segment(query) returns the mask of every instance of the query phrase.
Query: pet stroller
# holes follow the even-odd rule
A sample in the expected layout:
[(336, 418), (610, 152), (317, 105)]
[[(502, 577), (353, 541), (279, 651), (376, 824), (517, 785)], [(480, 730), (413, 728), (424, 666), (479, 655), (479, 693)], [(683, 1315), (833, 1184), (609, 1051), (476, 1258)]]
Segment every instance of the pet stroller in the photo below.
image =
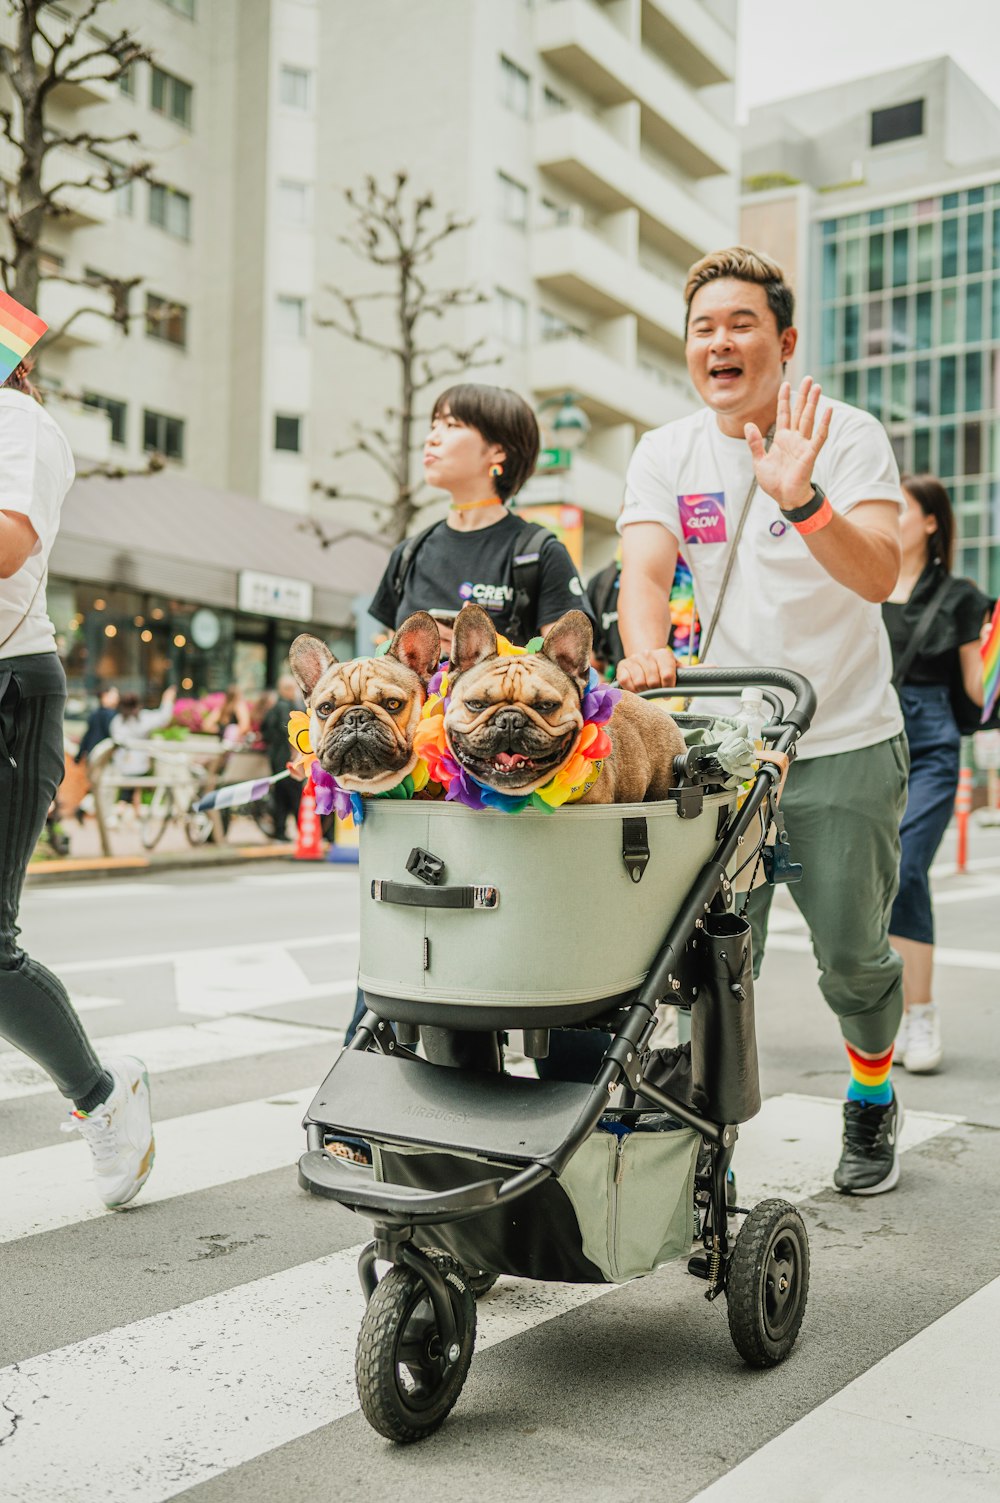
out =
[[(675, 762), (677, 783), (663, 802), (501, 815), (436, 802), (370, 801), (361, 831), (361, 981), (369, 1011), (309, 1105), (299, 1183), (374, 1222), (374, 1236), (360, 1254), (359, 1273), (367, 1303), (358, 1339), (356, 1373), (361, 1408), (377, 1432), (402, 1443), (435, 1431), (455, 1404), (469, 1370), (476, 1332), (476, 1299), (502, 1274), (550, 1281), (622, 1283), (683, 1255), (711, 1301), (725, 1293), (732, 1340), (746, 1362), (764, 1368), (784, 1360), (796, 1340), (806, 1304), (809, 1258), (806, 1228), (795, 1207), (779, 1199), (739, 1208), (730, 1167), (739, 1126), (759, 1110), (750, 931), (735, 895), (758, 880), (794, 880), (777, 800), (780, 767), (763, 760), (749, 788), (731, 790), (705, 736), (706, 718), (678, 715), (690, 746)], [(738, 695), (745, 686), (758, 686), (775, 715), (762, 733), (766, 748), (791, 755), (816, 706), (808, 681), (787, 671), (735, 669), (682, 671), (677, 684), (686, 694)], [(514, 1076), (503, 1069), (505, 1034), (523, 1029), (525, 1056), (544, 1061), (553, 1030), (599, 1030), (608, 1044), (592, 1078), (582, 1081)], [(690, 1012), (690, 1044), (664, 1052), (649, 1048), (660, 1001)], [(324, 1142), (346, 1134), (371, 1144), (373, 1167), (359, 1167), (324, 1153)]]

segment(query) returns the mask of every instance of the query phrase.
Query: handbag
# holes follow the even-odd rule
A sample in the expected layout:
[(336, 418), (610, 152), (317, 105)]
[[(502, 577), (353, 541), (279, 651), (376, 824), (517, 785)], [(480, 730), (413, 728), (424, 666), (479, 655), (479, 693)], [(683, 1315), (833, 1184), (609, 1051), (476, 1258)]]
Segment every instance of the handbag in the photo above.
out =
[[(984, 724), (981, 719), (981, 708), (966, 694), (962, 677), (959, 652), (956, 647), (951, 656), (951, 676), (948, 686), (952, 712), (961, 735), (968, 736), (982, 730), (1000, 729), (1000, 704), (996, 708)], [(953, 576), (947, 575), (927, 604), (916, 625), (906, 649), (897, 661), (892, 682), (897, 690), (901, 687), (909, 670), (928, 637), (932, 625), (956, 581)]]

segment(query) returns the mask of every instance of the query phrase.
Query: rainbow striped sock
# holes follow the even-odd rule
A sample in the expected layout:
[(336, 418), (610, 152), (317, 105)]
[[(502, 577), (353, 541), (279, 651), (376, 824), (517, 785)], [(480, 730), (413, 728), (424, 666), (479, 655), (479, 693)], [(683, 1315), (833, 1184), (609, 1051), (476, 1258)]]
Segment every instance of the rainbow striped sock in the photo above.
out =
[(889, 1105), (894, 1096), (890, 1076), (893, 1054), (893, 1045), (879, 1055), (867, 1055), (845, 1041), (851, 1069), (851, 1080), (847, 1093), (847, 1100), (882, 1106)]

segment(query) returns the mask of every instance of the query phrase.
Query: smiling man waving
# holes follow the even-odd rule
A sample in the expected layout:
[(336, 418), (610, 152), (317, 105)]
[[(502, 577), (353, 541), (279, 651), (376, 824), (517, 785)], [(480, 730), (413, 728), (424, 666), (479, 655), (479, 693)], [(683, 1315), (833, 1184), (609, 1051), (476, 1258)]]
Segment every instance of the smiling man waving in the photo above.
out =
[[(899, 825), (906, 799), (907, 754), (898, 700), (891, 685), (891, 654), (878, 606), (895, 585), (900, 563), (899, 519), (904, 506), (893, 452), (881, 424), (864, 412), (828, 398), (807, 376), (794, 399), (783, 375), (797, 343), (793, 296), (778, 265), (743, 247), (708, 255), (691, 269), (686, 288), (686, 364), (704, 409), (645, 435), (631, 460), (619, 529), (624, 540), (618, 623), (627, 655), (618, 668), (619, 683), (634, 690), (672, 684), (677, 664), (663, 643), (669, 630), (669, 593), (680, 545), (692, 572), (708, 661), (718, 665), (778, 666), (798, 671), (813, 681), (819, 710), (789, 775), (782, 806), (795, 858), (804, 864), (803, 880), (790, 889), (811, 931), (825, 999), (838, 1018), (850, 1061), (842, 1157), (833, 1180), (846, 1193), (873, 1194), (893, 1188), (898, 1179), (898, 1106), (890, 1080), (893, 1042), (902, 1012), (901, 962), (888, 943), (888, 918), (899, 878)], [(763, 887), (750, 900), (756, 965), (762, 958), (772, 887)]]

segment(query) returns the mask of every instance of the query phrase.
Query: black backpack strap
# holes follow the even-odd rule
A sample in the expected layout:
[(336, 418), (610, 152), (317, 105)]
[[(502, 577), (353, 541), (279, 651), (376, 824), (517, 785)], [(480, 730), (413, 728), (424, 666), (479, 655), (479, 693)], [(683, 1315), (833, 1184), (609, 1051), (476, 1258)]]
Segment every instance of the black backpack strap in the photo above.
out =
[(395, 605), (397, 611), (401, 603), (407, 579), (413, 565), (417, 552), (430, 535), (442, 523), (434, 522), (420, 532), (407, 538), (401, 551), (391, 583)]
[(598, 630), (604, 632), (611, 623), (605, 623), (604, 619), (615, 593), (615, 588), (619, 578), (620, 566), (616, 562), (607, 566), (596, 576), (599, 581), (598, 588), (592, 591), (588, 588), (588, 595), (596, 617)]
[(515, 552), (512, 563), (512, 581), (514, 593), (512, 616), (509, 626), (510, 638), (516, 645), (522, 645), (538, 632), (542, 624), (538, 619), (541, 567), (541, 550), (545, 541), (553, 535), (550, 529), (539, 524), (526, 524), (515, 544)]

